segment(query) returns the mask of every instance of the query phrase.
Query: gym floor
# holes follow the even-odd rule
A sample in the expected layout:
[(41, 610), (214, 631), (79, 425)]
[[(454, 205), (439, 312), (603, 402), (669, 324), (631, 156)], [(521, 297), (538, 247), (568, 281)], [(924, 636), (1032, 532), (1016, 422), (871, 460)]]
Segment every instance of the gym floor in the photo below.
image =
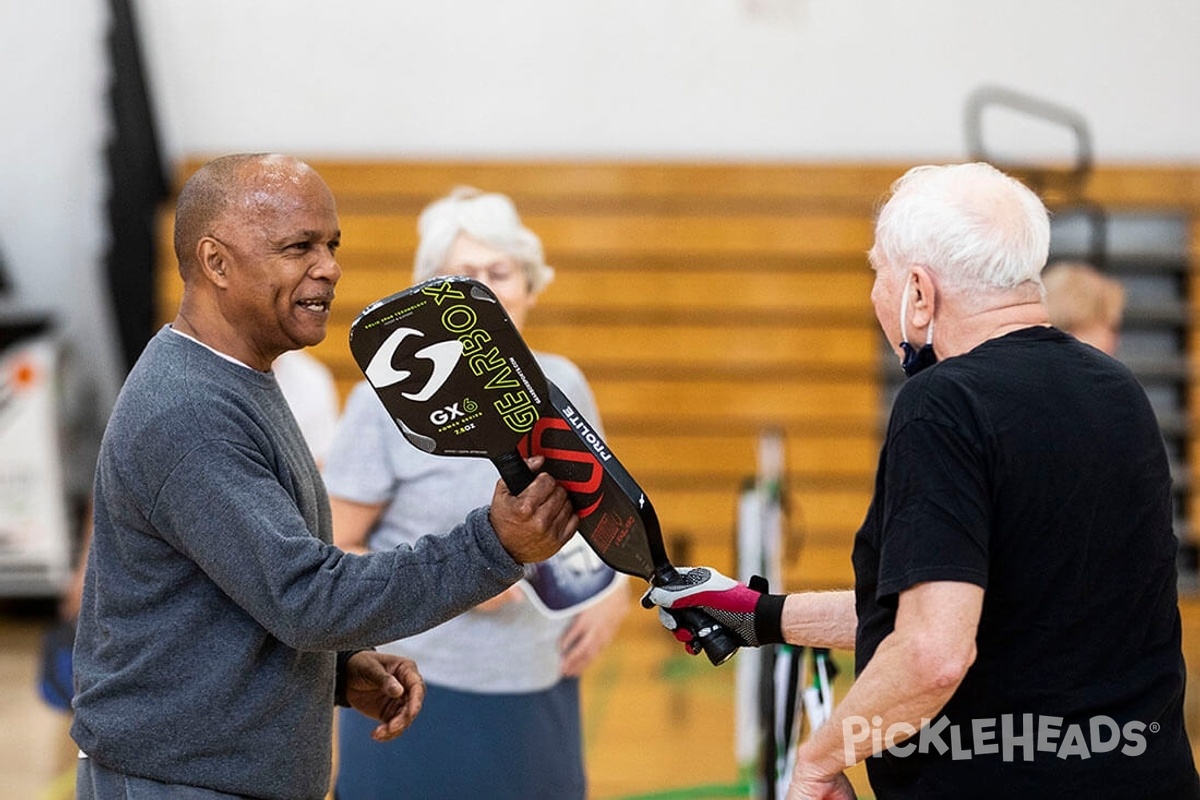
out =
[[(690, 800), (694, 798), (748, 798), (748, 779), (740, 773), (734, 754), (734, 669), (731, 663), (715, 669), (702, 657), (690, 658), (658, 626), (653, 613), (633, 609), (616, 641), (588, 674), (584, 683), (584, 730), (592, 800)], [(36, 680), (41, 635), (54, 618), (51, 604), (0, 601), (0, 796), (4, 800), (71, 800), (76, 750), (67, 733), (69, 716), (50, 708), (38, 695)], [(1195, 687), (1200, 686), (1200, 596), (1188, 594), (1182, 598), (1185, 655), (1189, 666), (1188, 720), (1193, 742), (1200, 742), (1200, 708)], [(860, 766), (850, 775), (862, 798), (871, 797)], [(838, 696), (844, 693), (849, 680), (844, 673), (837, 685)], [(845, 654), (837, 654), (839, 662), (849, 670)]]
[[(614, 643), (588, 673), (583, 686), (585, 746), (592, 800), (682, 800), (694, 798), (747, 798), (749, 791), (747, 780), (740, 776), (734, 753), (734, 664), (713, 668), (703, 656), (691, 657), (659, 626), (653, 613), (634, 607)], [(76, 750), (68, 735), (69, 716), (46, 705), (37, 691), (37, 672), (42, 632), (55, 620), (53, 604), (0, 601), (0, 800), (72, 800)]]

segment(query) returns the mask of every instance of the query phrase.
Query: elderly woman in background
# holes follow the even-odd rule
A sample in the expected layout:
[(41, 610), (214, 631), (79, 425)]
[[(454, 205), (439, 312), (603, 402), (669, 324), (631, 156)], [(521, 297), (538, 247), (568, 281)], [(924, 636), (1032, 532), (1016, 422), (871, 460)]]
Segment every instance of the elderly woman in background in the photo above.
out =
[[(612, 574), (603, 590), (569, 614), (555, 614), (537, 602), (537, 594), (525, 580), (503, 594), (426, 633), (396, 642), (383, 649), (416, 659), (429, 688), (420, 719), (404, 738), (383, 744), (371, 741), (370, 726), (343, 714), (339, 721), (337, 800), (396, 797), (419, 800), (455, 797), (500, 800), (581, 800), (587, 795), (582, 750), (578, 677), (613, 638), (630, 605), (625, 578)], [(350, 395), (324, 470), (333, 513), (335, 543), (349, 551), (381, 550), (411, 543), (427, 532), (450, 528), (468, 510), (488, 501), (497, 476), (489, 460), (442, 458), (420, 451), (404, 439), (369, 385), (363, 382)], [(554, 271), (544, 262), (541, 240), (523, 225), (512, 202), (505, 196), (462, 187), (426, 207), (418, 221), (419, 240), (412, 277), (415, 283), (437, 276), (468, 276), (488, 285), (519, 330)], [(579, 369), (563, 356), (535, 353), (543, 370), (594, 424), (600, 423), (592, 393)], [(609, 570), (596, 560), (591, 570)]]

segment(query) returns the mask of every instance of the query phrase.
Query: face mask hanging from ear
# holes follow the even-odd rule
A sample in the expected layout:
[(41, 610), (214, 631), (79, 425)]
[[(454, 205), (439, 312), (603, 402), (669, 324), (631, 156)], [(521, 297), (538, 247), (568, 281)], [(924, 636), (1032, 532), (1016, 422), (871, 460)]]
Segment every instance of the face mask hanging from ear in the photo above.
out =
[(902, 296), (900, 312), (900, 323), (902, 339), (900, 346), (903, 353), (901, 367), (907, 377), (911, 377), (926, 368), (936, 363), (938, 359), (934, 351), (932, 343), (933, 331), (933, 321), (931, 317), (928, 327), (926, 343), (920, 348), (916, 348), (907, 341), (906, 314), (908, 299), (908, 289), (911, 284), (911, 274), (906, 282)]

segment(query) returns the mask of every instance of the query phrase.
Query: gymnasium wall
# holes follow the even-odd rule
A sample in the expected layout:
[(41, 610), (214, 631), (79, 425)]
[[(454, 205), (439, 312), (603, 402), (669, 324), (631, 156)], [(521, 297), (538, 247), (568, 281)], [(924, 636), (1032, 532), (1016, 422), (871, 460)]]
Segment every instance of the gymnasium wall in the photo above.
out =
[[(1193, 45), (1200, 30), (1200, 4), (1172, 0), (1070, 2), (1033, 0), (993, 3), (806, 0), (525, 0), (515, 3), (463, 0), (427, 3), (350, 0), (334, 5), (318, 0), (134, 0), (165, 154), (172, 166), (190, 155), (238, 150), (284, 150), (312, 156), (442, 159), (474, 158), (645, 159), (696, 161), (887, 161), (958, 160), (965, 156), (961, 116), (968, 93), (981, 84), (1001, 84), (1074, 107), (1091, 122), (1100, 162), (1200, 163), (1200, 71), (1194, 69)], [(75, 0), (69, 3), (0, 3), (0, 101), (0, 233), (22, 304), (48, 309), (61, 318), (66, 337), (101, 388), (98, 405), (110, 403), (120, 379), (109, 322), (110, 303), (97, 276), (105, 239), (103, 212), (107, 70), (103, 50), (109, 4), (104, 0)], [(1003, 117), (994, 121), (1000, 144), (1020, 154), (1059, 155), (1071, 145), (1056, 132)]]
[[(621, 183), (553, 186), (570, 196), (583, 220), (564, 218), (550, 200), (527, 196), (552, 248), (561, 251), (563, 280), (545, 298), (540, 322), (549, 347), (578, 325), (582, 287), (628, 286), (655, 270), (671, 273), (674, 286), (702, 285), (709, 297), (675, 293), (658, 316), (672, 324), (662, 341), (681, 336), (683, 306), (718, 302), (739, 274), (767, 275), (805, 290), (772, 292), (707, 317), (765, 335), (750, 347), (721, 356), (746, 360), (727, 375), (792, 375), (798, 366), (822, 388), (797, 393), (861, 417), (863, 396), (852, 404), (842, 394), (857, 369), (837, 362), (843, 324), (870, 326), (868, 314), (822, 293), (861, 288), (853, 260), (866, 246), (867, 197), (887, 183), (859, 166), (964, 159), (963, 111), (969, 93), (984, 83), (1009, 87), (1075, 108), (1090, 123), (1098, 162), (1111, 173), (1117, 197), (1167, 204), (1200, 162), (1200, 71), (1193, 69), (1200, 5), (1172, 0), (1074, 2), (1026, 0), (995, 4), (924, 0), (901, 4), (870, 0), (647, 0), (399, 3), (352, 0), (335, 5), (315, 0), (134, 0), (165, 153), (173, 168), (196, 156), (234, 150), (283, 150), (314, 159), (404, 163), (651, 162), (683, 169), (669, 201)], [(70, 4), (0, 3), (0, 95), (7, 111), (0, 126), (0, 234), (18, 291), (16, 302), (57, 313), (68, 343), (102, 390), (96, 404), (101, 416), (120, 382), (108, 319), (111, 305), (97, 276), (104, 243), (102, 156), (106, 133), (104, 40), (108, 5), (102, 0), (78, 0)], [(834, 208), (848, 190), (860, 205), (850, 227), (794, 221), (802, 203), (767, 180), (688, 175), (687, 169), (757, 165), (852, 168), (831, 185)], [(703, 489), (655, 484), (670, 509), (690, 505), (690, 492), (723, 492), (752, 455), (741, 435), (779, 412), (768, 400), (710, 432), (724, 472)], [(1062, 132), (1001, 115), (988, 121), (999, 152), (1057, 160), (1072, 149)], [(643, 364), (637, 397), (628, 384), (603, 384), (602, 400), (618, 423), (633, 407), (662, 405), (664, 371)], [(820, 507), (846, 509), (837, 521), (809, 520), (812, 536), (836, 539), (862, 507), (856, 477), (833, 475)], [(363, 230), (363, 262), (407, 263), (406, 243), (372, 234), (378, 215), (342, 197), (349, 221)], [(603, 354), (577, 354), (598, 382), (607, 380), (617, 355), (647, 334), (628, 320), (648, 309), (622, 310)], [(702, 383), (725, 369), (714, 361), (692, 372), (688, 397), (728, 398), (729, 384)], [(444, 190), (446, 174), (412, 189), (396, 213), (411, 216), (419, 203)], [(818, 416), (806, 422), (847, 453), (869, 449), (856, 422), (847, 447)], [(805, 248), (845, 230), (834, 261), (814, 262)], [(617, 424), (618, 446), (640, 453), (658, 445)], [(800, 333), (771, 333), (774, 321), (800, 310), (809, 323)], [(830, 459), (815, 448), (793, 472), (812, 475)], [(709, 241), (712, 215), (729, 213), (731, 230)], [(347, 285), (343, 310), (373, 293)], [(780, 303), (745, 321), (747, 306)], [(833, 364), (812, 364), (815, 354), (829, 352)], [(689, 343), (688, 352), (718, 352)]]
[[(452, 161), (312, 159), (337, 196), (343, 235), (339, 258), (343, 271), (327, 339), (313, 351), (333, 369), (343, 395), (362, 377), (348, 350), (348, 327), (365, 305), (409, 285), (418, 211), (457, 183), (510, 193), (559, 273), (530, 315), (525, 335), (533, 348), (565, 354), (582, 368), (593, 386), (612, 450), (644, 487), (656, 508), (675, 558), (732, 568), (736, 492), (755, 471), (759, 436), (774, 428), (785, 435), (788, 528), (785, 577), (789, 588), (850, 586), (850, 547), (870, 498), (889, 381), (899, 367), (883, 346), (869, 298), (872, 273), (866, 261), (876, 201), (905, 169), (903, 164), (740, 163), (736, 164), (633, 161)], [(1103, 167), (1088, 184), (1087, 197), (1116, 213), (1172, 210), (1191, 220), (1191, 259), (1200, 257), (1200, 169)], [(160, 265), (160, 317), (172, 319), (181, 289), (173, 259), (166, 254)], [(164, 253), (169, 253), (171, 221), (165, 208), (160, 227)], [(1200, 470), (1182, 474), (1200, 499)], [(188, 160), (180, 167), (180, 181), (200, 163)], [(1194, 452), (1200, 426), (1191, 422), (1190, 447)]]
[[(337, 155), (428, 157), (603, 157), (702, 160), (876, 160), (953, 159), (964, 154), (961, 114), (968, 94), (981, 84), (1000, 84), (1076, 108), (1092, 124), (1101, 161), (1199, 160), (1200, 70), (1195, 70), (1194, 43), (1200, 31), (1200, 4), (1175, 0), (1149, 0), (1135, 5), (1121, 0), (1012, 0), (1000, 4), (946, 0), (575, 0), (399, 2), (350, 0), (334, 5), (318, 0), (143, 0), (138, 3), (168, 151), (176, 157), (201, 152), (266, 149)], [(1001, 140), (1022, 152), (1061, 154), (1067, 144), (1056, 131), (1012, 121)]]

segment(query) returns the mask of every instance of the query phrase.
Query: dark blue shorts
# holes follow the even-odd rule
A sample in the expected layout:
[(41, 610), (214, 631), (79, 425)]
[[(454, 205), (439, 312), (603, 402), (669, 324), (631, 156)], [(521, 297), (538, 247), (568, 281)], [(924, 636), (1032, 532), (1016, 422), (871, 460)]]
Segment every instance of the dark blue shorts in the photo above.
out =
[(376, 723), (353, 710), (339, 709), (336, 800), (444, 800), (448, 798), (487, 798), (491, 800), (583, 800), (586, 796), (580, 724), (578, 679), (565, 679), (547, 691), (519, 694), (478, 694), (429, 685), (423, 708), (410, 729), (392, 742), (378, 743), (369, 738)]

